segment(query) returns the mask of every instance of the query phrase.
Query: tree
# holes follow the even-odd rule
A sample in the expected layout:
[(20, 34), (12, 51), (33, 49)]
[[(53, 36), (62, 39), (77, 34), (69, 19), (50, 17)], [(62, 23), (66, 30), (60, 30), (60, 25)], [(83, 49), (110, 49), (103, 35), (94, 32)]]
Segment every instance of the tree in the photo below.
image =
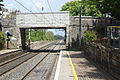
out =
[(95, 4), (98, 9), (99, 9), (102, 14), (109, 15), (117, 19), (120, 19), (120, 9), (119, 11), (120, 5), (120, 0), (88, 0), (86, 1), (90, 1)]
[(56, 35), (54, 36), (55, 40), (63, 40), (64, 38), (64, 37), (60, 35)]
[[(38, 41), (46, 39), (44, 37), (45, 33), (46, 35), (47, 30), (45, 29), (34, 29), (30, 30), (30, 40), (34, 42), (34, 41)], [(28, 31), (27, 29), (26, 33), (26, 37), (27, 41), (29, 41), (28, 38), (29, 29)]]
[[(92, 1), (83, 0), (81, 1), (71, 1), (66, 3), (61, 7), (61, 11), (70, 11), (70, 14), (73, 16), (77, 16), (78, 14), (79, 16), (80, 10), (83, 17), (84, 16), (103, 16), (99, 10), (100, 9), (97, 9), (95, 4), (92, 3)], [(81, 7), (81, 10), (80, 9)]]
[(45, 40), (49, 40), (50, 41), (54, 40), (54, 36), (53, 32), (50, 31), (46, 32), (46, 33), (44, 37), (45, 37)]

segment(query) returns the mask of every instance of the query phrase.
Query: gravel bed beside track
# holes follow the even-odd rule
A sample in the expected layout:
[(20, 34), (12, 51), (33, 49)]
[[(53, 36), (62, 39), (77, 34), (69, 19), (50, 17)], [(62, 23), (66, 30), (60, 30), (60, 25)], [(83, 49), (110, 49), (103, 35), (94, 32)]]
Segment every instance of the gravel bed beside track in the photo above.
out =
[[(19, 51), (9, 52), (5, 54), (1, 54), (0, 57), (0, 65), (10, 60), (12, 60), (12, 59), (17, 57), (20, 56), (24, 55), (25, 52), (21, 50), (17, 50)], [(36, 42), (32, 42), (31, 46), (33, 46), (30, 48), (35, 49), (39, 49), (45, 45), (47, 45), (53, 42), (42, 41), (38, 41)], [(41, 45), (41, 46), (40, 47), (40, 45)], [(38, 46), (39, 46), (39, 47), (38, 48)]]
[[(5, 72), (6, 69), (6, 71), (14, 66), (18, 65), (20, 65), (15, 68), (4, 74), (0, 76), (0, 80), (20, 80), (28, 73), (29, 73), (30, 70), (34, 68), (34, 66), (36, 66), (39, 62), (43, 61), (41, 60), (44, 59), (48, 53), (42, 53), (38, 52), (40, 53), (36, 52), (38, 53), (31, 53), (29, 57), (29, 54), (28, 56), (22, 58), (22, 56), (19, 60), (15, 59), (17, 60), (9, 64), (6, 64), (6, 66), (0, 67), (0, 74)], [(45, 59), (42, 63), (39, 63), (44, 65), (40, 66), (44, 69), (41, 69), (45, 71), (39, 71), (42, 72), (43, 74), (47, 74), (46, 75), (50, 73), (48, 72), (50, 71), (46, 72), (47, 68), (49, 71), (48, 67), (49, 68), (52, 63), (53, 65), (53, 61), (55, 61), (55, 54), (50, 54), (51, 57), (48, 56), (48, 59)], [(39, 55), (32, 57), (34, 58), (28, 59), (30, 60), (27, 60), (27, 59), (31, 56), (36, 55), (34, 54), (38, 54)], [(26, 61), (27, 62), (22, 63), (23, 60), (26, 60), (28, 61)], [(45, 78), (46, 77), (43, 78), (44, 80)], [(24, 78), (27, 79), (29, 78)], [(50, 47), (49, 49), (51, 49)], [(42, 77), (42, 73), (41, 76)], [(32, 78), (31, 80), (33, 80)], [(35, 78), (34, 80), (36, 80)]]
[(38, 54), (36, 53), (32, 53), (30, 54), (15, 60), (11, 62), (0, 67), (0, 75), (6, 72), (7, 72), (13, 68), (19, 65), (25, 61), (28, 60), (32, 57)]
[(43, 59), (41, 58), (44, 58), (46, 54), (40, 54), (36, 56), (24, 63), (19, 66), (13, 70), (12, 70), (9, 72), (8, 72), (0, 77), (0, 80), (21, 80), (29, 71), (30, 70), (40, 61)]
[[(8, 62), (1, 64), (0, 65), (0, 75), (2, 75), (7, 72), (19, 65), (24, 62), (37, 55), (39, 53), (34, 53), (26, 52), (28, 53), (22, 52), (21, 52), (23, 55), (16, 57), (10, 60), (10, 62), (8, 59)], [(46, 47), (52, 46), (50, 45)], [(43, 48), (43, 50), (44, 50), (44, 49)]]

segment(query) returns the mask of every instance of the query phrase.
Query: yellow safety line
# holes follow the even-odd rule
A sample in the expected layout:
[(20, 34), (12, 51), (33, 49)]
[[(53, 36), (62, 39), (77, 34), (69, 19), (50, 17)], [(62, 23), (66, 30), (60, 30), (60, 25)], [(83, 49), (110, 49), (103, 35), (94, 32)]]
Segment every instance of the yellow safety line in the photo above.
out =
[(74, 74), (75, 80), (78, 80), (78, 77), (73, 64), (71, 59), (70, 54), (71, 53), (67, 52), (68, 57), (71, 65), (73, 74)]
[(120, 28), (120, 26), (106, 26), (109, 28)]

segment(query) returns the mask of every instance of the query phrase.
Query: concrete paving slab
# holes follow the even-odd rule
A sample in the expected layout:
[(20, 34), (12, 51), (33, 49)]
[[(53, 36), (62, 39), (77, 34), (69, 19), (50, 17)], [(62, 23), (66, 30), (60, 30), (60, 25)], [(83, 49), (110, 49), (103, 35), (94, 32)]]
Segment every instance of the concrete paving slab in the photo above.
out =
[(70, 63), (68, 58), (67, 51), (62, 51), (60, 64), (61, 66), (60, 65), (60, 70), (58, 78), (58, 80), (75, 80), (74, 77)]
[(12, 52), (19, 51), (21, 49), (3, 49), (5, 50), (0, 50), (0, 55), (5, 54)]

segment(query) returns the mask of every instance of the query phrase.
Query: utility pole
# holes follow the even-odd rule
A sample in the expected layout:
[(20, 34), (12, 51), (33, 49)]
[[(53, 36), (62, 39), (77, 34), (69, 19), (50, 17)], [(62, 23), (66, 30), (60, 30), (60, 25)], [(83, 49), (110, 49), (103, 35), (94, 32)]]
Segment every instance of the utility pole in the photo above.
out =
[[(2, 31), (2, 19), (3, 13), (2, 6), (4, 6), (4, 5), (0, 3), (0, 20), (1, 18), (0, 23), (0, 31)], [(0, 0), (0, 2), (3, 2), (3, 0)]]
[[(81, 4), (78, 8), (79, 21), (79, 44), (81, 50), (81, 45), (82, 47), (81, 42)], [(81, 1), (82, 0), (80, 0), (80, 1)]]
[(29, 40), (28, 44), (30, 50), (30, 30), (29, 28), (28, 37), (28, 42)]

